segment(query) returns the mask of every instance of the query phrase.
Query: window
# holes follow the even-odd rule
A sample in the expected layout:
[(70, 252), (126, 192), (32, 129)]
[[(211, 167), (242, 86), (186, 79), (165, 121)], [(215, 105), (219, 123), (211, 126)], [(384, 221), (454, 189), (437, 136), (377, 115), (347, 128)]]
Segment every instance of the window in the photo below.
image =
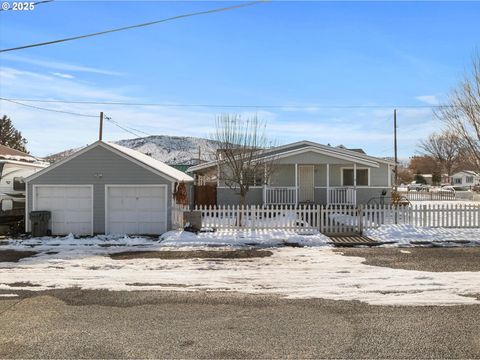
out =
[[(368, 186), (369, 184), (369, 169), (358, 169), (356, 170), (357, 178), (357, 186)], [(353, 168), (346, 168), (342, 169), (343, 173), (343, 186), (354, 186)]]
[(466, 179), (466, 183), (473, 183), (474, 181), (474, 177), (472, 176), (467, 176)]
[(462, 179), (460, 178), (454, 178), (454, 184), (462, 184)]
[(26, 189), (25, 183), (23, 177), (14, 177), (13, 182), (13, 190), (16, 191), (25, 191)]

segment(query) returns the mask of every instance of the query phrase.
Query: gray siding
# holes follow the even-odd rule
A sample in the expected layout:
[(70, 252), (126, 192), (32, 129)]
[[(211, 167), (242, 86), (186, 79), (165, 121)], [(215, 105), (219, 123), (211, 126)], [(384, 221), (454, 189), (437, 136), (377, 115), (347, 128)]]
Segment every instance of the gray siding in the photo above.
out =
[[(387, 191), (386, 197), (389, 198), (391, 195), (391, 190), (387, 187), (383, 188), (357, 188), (357, 205), (366, 204), (373, 199), (379, 201), (383, 190)], [(217, 205), (239, 205), (239, 197), (233, 190), (226, 188), (219, 188), (217, 191)], [(263, 205), (263, 189), (259, 188), (252, 188), (248, 193), (246, 201), (246, 205)], [(315, 188), (314, 195), (314, 200), (315, 204), (326, 205), (327, 201), (327, 192), (326, 188)], [(387, 199), (384, 203), (388, 203)]]
[[(94, 233), (105, 233), (105, 185), (109, 184), (124, 185), (130, 185), (163, 184), (167, 185), (167, 228), (171, 229), (172, 184), (169, 180), (158, 175), (100, 146), (97, 146), (67, 162), (28, 182), (28, 196), (27, 203), (28, 214), (32, 209), (33, 185), (49, 184), (56, 185), (93, 185), (94, 189), (93, 193), (94, 197), (94, 212), (93, 216), (94, 224)], [(103, 177), (97, 177), (93, 175), (97, 173), (101, 173)]]
[[(240, 201), (239, 195), (236, 194), (234, 190), (227, 188), (217, 188), (217, 205), (239, 205)], [(246, 199), (246, 205), (259, 205), (263, 204), (263, 188), (251, 188), (247, 194)]]

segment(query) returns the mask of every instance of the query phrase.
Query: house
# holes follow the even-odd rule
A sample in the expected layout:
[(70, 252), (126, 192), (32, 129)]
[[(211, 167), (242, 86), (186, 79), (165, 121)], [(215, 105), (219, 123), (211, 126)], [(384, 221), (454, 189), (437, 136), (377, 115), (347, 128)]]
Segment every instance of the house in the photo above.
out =
[(451, 181), (453, 186), (466, 187), (472, 187), (480, 184), (480, 175), (473, 171), (468, 170), (464, 170), (456, 173), (451, 176)]
[[(189, 183), (194, 180), (184, 173), (137, 151), (109, 142), (98, 141), (61, 160), (26, 179), (27, 187), (27, 202), (26, 211), (27, 215), (34, 210), (47, 210), (51, 212), (50, 228), (53, 235), (61, 235), (71, 233), (78, 235), (109, 234), (160, 234), (170, 229), (172, 225), (172, 215), (173, 193), (176, 183)], [(26, 230), (31, 231), (29, 219), (26, 215)]]
[(18, 221), (23, 218), (25, 205), (25, 178), (46, 167), (48, 164), (33, 156), (15, 149), (10, 148), (0, 144), (0, 200), (1, 204), (0, 209), (0, 223), (3, 224), (12, 221)]
[[(258, 161), (274, 158), (274, 164), (275, 170), (268, 180), (261, 173), (254, 177), (245, 202), (250, 205), (299, 204), (345, 205), (365, 204), (373, 198), (379, 199), (386, 192), (387, 202), (392, 184), (392, 172), (394, 165), (392, 161), (370, 156), (359, 149), (350, 150), (343, 147), (334, 147), (309, 141), (301, 141), (264, 150), (258, 153)], [(212, 161), (190, 167), (188, 172), (194, 174), (196, 191), (202, 191), (201, 186), (212, 185), (212, 181), (216, 181), (216, 205), (234, 205), (239, 203), (239, 197), (233, 190), (226, 186), (220, 175), (224, 172), (220, 167), (225, 165), (216, 161)]]

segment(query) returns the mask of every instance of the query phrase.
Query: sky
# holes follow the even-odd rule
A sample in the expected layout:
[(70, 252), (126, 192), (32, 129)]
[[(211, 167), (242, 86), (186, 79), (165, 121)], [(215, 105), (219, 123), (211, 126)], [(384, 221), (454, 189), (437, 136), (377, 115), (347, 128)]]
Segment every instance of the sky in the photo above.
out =
[[(136, 129), (139, 134), (209, 137), (215, 126), (215, 118), (222, 114), (241, 114), (244, 119), (256, 115), (267, 123), (268, 136), (276, 143), (281, 144), (301, 140), (365, 149), (371, 156), (393, 156), (393, 109), (397, 106), (399, 156), (405, 158), (418, 152), (419, 141), (430, 133), (442, 129), (442, 123), (435, 119), (429, 106), (443, 103), (469, 68), (480, 41), (480, 2), (371, 2), (273, 1), (230, 11), (186, 18), (151, 26), (58, 44), (0, 53), (0, 97), (11, 99), (48, 99), (161, 104), (156, 106), (127, 106), (23, 102), (30, 105), (83, 114), (90, 117), (44, 111), (0, 100), (0, 116), (7, 114), (28, 141), (28, 148), (33, 155), (42, 156), (95, 142), (98, 136), (98, 115), (101, 110), (123, 127)], [(38, 5), (31, 11), (0, 11), (0, 49), (51, 40), (161, 19), (186, 13), (233, 5), (242, 2), (90, 1), (55, 1)], [(106, 121), (104, 132), (105, 141), (138, 137)], [(199, 104), (222, 105), (247, 105), (252, 107), (219, 107), (181, 106)]]

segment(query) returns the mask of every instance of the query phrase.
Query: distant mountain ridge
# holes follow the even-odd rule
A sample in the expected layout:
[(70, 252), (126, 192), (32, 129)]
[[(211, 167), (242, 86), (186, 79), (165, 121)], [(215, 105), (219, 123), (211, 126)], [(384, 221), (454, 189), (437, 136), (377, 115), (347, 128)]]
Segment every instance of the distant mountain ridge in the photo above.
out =
[[(150, 156), (157, 160), (164, 162), (170, 165), (194, 165), (199, 163), (199, 153), (201, 161), (208, 161), (213, 159), (213, 154), (219, 147), (218, 142), (204, 138), (171, 136), (165, 135), (155, 135), (145, 137), (132, 139), (128, 139), (117, 141), (114, 143), (133, 149)], [(53, 163), (71, 155), (75, 152), (80, 150), (85, 147), (79, 147), (47, 156), (45, 160)]]

